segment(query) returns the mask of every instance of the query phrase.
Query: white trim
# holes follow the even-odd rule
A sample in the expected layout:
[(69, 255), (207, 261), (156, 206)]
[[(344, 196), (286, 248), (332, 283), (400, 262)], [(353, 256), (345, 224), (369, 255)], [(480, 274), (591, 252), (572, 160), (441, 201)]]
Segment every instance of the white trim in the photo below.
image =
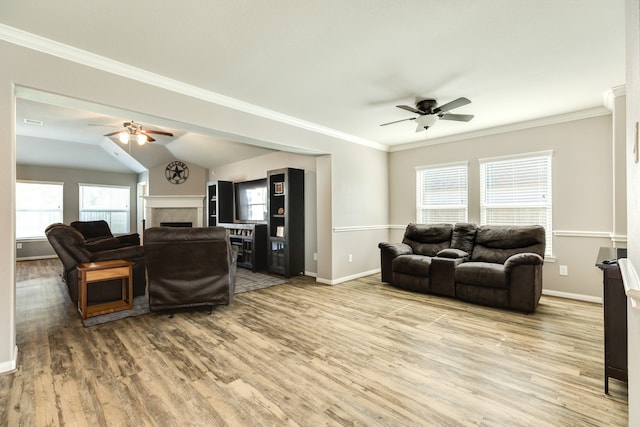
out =
[(373, 274), (380, 273), (382, 269), (379, 268), (351, 275), (331, 280), (327, 279), (317, 278), (316, 282), (324, 284), (334, 285), (368, 276)]
[(17, 369), (17, 365), (18, 349), (17, 344), (14, 348), (13, 354), (10, 360), (5, 362), (1, 362), (0, 365), (0, 374), (5, 374), (15, 372)]
[(596, 107), (591, 109), (583, 110), (536, 119), (515, 123), (508, 124), (469, 132), (452, 135), (410, 143), (391, 146), (388, 151), (393, 152), (401, 151), (434, 145), (476, 138), (532, 128), (545, 126), (607, 115), (611, 115), (611, 111), (604, 107)]
[(631, 307), (637, 310), (640, 310), (640, 280), (639, 280), (635, 269), (632, 263), (626, 258), (620, 258), (618, 262), (622, 276), (625, 293), (630, 300)]
[(553, 157), (553, 150), (542, 150), (544, 151), (521, 153), (517, 154), (494, 157), (488, 158), (482, 158), (478, 159), (478, 163), (480, 164), (492, 162), (498, 162), (514, 160), (519, 159), (526, 159), (540, 157)]
[(466, 161), (462, 161), (446, 163), (437, 164), (431, 165), (415, 166), (415, 168), (416, 172), (424, 170), (431, 169), (445, 168), (459, 166), (466, 166), (468, 167), (469, 162), (467, 159)]
[(56, 255), (40, 255), (38, 256), (20, 257), (16, 257), (16, 261), (29, 261), (36, 260), (55, 259), (59, 257)]
[(0, 23), (0, 39), (18, 45), (93, 68), (170, 91), (243, 112), (331, 137), (384, 151), (389, 151), (386, 145), (310, 122), (261, 107), (173, 79), (108, 58), (5, 25)]
[(388, 225), (372, 225), (368, 226), (354, 226), (332, 227), (332, 231), (336, 233), (345, 232), (363, 231), (380, 230), (386, 230), (391, 227)]
[[(584, 231), (562, 230), (554, 230), (552, 232), (554, 236), (561, 237), (576, 237), (599, 238), (613, 238), (612, 233), (608, 232), (600, 231)], [(626, 242), (626, 235), (625, 237), (624, 237)]]
[(543, 295), (557, 297), (582, 301), (602, 304), (602, 298), (600, 297), (593, 296), (581, 294), (572, 293), (543, 289), (542, 292)]

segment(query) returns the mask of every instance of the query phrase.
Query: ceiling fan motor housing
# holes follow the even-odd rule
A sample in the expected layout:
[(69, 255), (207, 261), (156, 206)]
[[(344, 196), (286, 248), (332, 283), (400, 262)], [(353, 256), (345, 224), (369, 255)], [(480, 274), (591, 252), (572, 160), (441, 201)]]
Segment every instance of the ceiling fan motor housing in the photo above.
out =
[(438, 105), (437, 101), (434, 99), (421, 99), (416, 102), (416, 106), (418, 110), (422, 111), (427, 114), (432, 114), (433, 112), (432, 110)]

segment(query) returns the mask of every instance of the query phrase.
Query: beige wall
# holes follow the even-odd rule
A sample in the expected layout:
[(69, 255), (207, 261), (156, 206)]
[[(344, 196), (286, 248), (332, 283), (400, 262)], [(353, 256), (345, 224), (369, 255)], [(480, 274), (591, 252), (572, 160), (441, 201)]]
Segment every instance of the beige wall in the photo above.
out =
[[(605, 115), (597, 117), (497, 134), (391, 153), (390, 158), (390, 223), (398, 226), (391, 234), (394, 241), (401, 239), (404, 226), (415, 219), (415, 167), (461, 161), (468, 161), (469, 179), (469, 221), (479, 223), (480, 215), (479, 184), (479, 159), (552, 150), (553, 208), (553, 229), (556, 234), (553, 238), (553, 259), (548, 259), (544, 266), (543, 286), (546, 292), (597, 299), (601, 297), (601, 274), (594, 265), (599, 246), (613, 245), (609, 236), (613, 231), (614, 203), (621, 209), (625, 207), (624, 189), (618, 188), (617, 202), (614, 202), (614, 175), (624, 175), (624, 170), (615, 172), (613, 156), (612, 115)], [(569, 276), (559, 276), (559, 265), (568, 265)], [(618, 233), (627, 232), (620, 223)]]
[[(15, 328), (15, 140), (15, 85), (22, 86), (129, 111), (140, 111), (155, 117), (167, 119), (256, 142), (313, 151), (323, 156), (317, 164), (317, 219), (318, 281), (333, 283), (379, 268), (377, 246), (362, 246), (359, 242), (371, 242), (387, 239), (387, 152), (353, 143), (300, 126), (275, 121), (212, 102), (216, 98), (207, 92), (199, 98), (192, 88), (185, 89), (174, 82), (153, 78), (144, 83), (140, 74), (117, 66), (94, 68), (9, 43), (0, 40), (0, 55), (2, 62), (0, 69), (0, 146), (2, 152), (0, 172), (0, 197), (8, 202), (0, 207), (0, 273), (0, 360), (0, 372), (11, 369), (16, 363)], [(336, 243), (335, 226), (340, 226), (341, 237), (351, 236)], [(354, 254), (354, 263), (344, 263), (348, 253)], [(74, 60), (82, 61), (81, 56), (74, 56)]]
[(147, 176), (148, 182), (148, 196), (171, 195), (200, 195), (204, 196), (206, 193), (206, 187), (208, 170), (199, 166), (190, 163), (184, 162), (188, 166), (189, 172), (188, 180), (181, 184), (173, 184), (166, 179), (165, 171), (168, 163), (164, 163), (150, 169)]

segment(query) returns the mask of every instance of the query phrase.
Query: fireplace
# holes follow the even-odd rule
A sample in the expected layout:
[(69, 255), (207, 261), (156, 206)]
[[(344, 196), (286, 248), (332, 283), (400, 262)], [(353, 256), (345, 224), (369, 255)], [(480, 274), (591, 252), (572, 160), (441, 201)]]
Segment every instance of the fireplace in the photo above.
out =
[(183, 227), (187, 228), (192, 227), (192, 222), (160, 222), (160, 226), (165, 227)]
[(144, 197), (145, 205), (145, 227), (155, 227), (160, 226), (164, 223), (190, 223), (190, 226), (202, 227), (204, 223), (203, 217), (204, 201), (205, 195), (198, 196), (148, 196)]

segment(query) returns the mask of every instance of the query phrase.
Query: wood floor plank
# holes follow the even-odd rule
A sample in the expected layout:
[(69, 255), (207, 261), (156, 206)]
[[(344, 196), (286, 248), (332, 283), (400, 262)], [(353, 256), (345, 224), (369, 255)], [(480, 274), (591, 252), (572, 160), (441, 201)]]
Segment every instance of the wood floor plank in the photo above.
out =
[(601, 305), (544, 296), (536, 313), (526, 314), (479, 306), (448, 298), (409, 292), (382, 283), (376, 274), (334, 286), (316, 284), (312, 278), (294, 277), (287, 284), (237, 295), (230, 306), (216, 307), (210, 316), (203, 310), (179, 312), (171, 319), (162, 313), (153, 313), (106, 324), (85, 328), (60, 279), (61, 266), (58, 260), (18, 262), (17, 309), (18, 372), (0, 377), (0, 425), (248, 426), (261, 425), (315, 426), (319, 425), (414, 426), (623, 426), (627, 424), (627, 386), (621, 382), (610, 379), (610, 395), (603, 394), (603, 364), (602, 309)]

